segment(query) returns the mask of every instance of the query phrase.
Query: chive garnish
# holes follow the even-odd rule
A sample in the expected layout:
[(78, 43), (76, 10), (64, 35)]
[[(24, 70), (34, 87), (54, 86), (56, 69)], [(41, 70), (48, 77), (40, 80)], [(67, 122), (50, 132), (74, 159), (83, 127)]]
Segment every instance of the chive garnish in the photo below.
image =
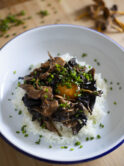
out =
[(44, 136), (40, 135), (39, 134), (39, 138), (42, 138)]
[(67, 146), (61, 146), (61, 149), (67, 149), (69, 147)]
[(21, 131), (16, 131), (17, 134), (21, 133), (19, 132)]
[(83, 148), (83, 145), (80, 145), (79, 147), (80, 149)]
[(51, 144), (50, 146), (49, 144), (49, 148), (52, 148)]
[(48, 15), (49, 14), (47, 10), (42, 10), (39, 12), (43, 17)]
[(117, 102), (115, 101), (112, 103), (115, 105), (117, 105)]
[(48, 97), (48, 95), (44, 95), (44, 98), (47, 99)]
[(97, 135), (97, 139), (100, 139), (102, 137), (99, 135)]
[(107, 79), (105, 78), (104, 79), (104, 80), (107, 84)]
[(87, 57), (87, 53), (83, 53), (82, 55), (83, 59), (85, 57)]
[(21, 128), (22, 133), (25, 134), (26, 133), (26, 129), (24, 129), (28, 126), (27, 125), (23, 125)]
[(37, 139), (39, 140), (34, 143), (36, 144), (40, 144), (41, 140), (42, 139)]
[(112, 87), (109, 88), (112, 92), (113, 88)]
[(73, 151), (74, 149), (75, 148), (70, 148), (70, 151)]
[(75, 146), (79, 146), (81, 144), (78, 140), (76, 143), (75, 141)]
[(13, 74), (16, 74), (16, 71), (13, 71)]
[(48, 88), (47, 89), (46, 87), (45, 92), (48, 92)]
[(20, 116), (22, 113), (21, 109), (18, 113)]
[(99, 126), (102, 128), (104, 128), (104, 126), (101, 122)]
[(86, 137), (86, 141), (89, 141), (89, 137)]
[(28, 134), (25, 134), (24, 137), (28, 137)]
[(91, 138), (90, 136), (90, 140), (93, 140), (94, 139), (93, 135)]

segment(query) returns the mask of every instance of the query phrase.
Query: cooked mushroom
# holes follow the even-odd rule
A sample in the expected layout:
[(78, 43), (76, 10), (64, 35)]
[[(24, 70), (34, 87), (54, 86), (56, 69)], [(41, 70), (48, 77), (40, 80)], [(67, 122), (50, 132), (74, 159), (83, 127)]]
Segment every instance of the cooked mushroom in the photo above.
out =
[(87, 122), (87, 115), (85, 115), (86, 111), (92, 114), (95, 102), (97, 96), (102, 96), (102, 90), (97, 91), (96, 82), (94, 78), (95, 74), (95, 70), (94, 68), (87, 70), (86, 66), (82, 66), (78, 65), (75, 58), (73, 58), (66, 63), (62, 58), (58, 57), (52, 57), (49, 52), (50, 59), (44, 63), (41, 64), (41, 66), (33, 71), (28, 75), (24, 77), (24, 83), (19, 86), (24, 89), (26, 93), (23, 97), (22, 100), (30, 113), (32, 114), (32, 121), (37, 120), (41, 126), (45, 123), (45, 128), (60, 135), (60, 134), (55, 125), (54, 122), (60, 122), (67, 127), (72, 129), (73, 134), (77, 134), (80, 130)]

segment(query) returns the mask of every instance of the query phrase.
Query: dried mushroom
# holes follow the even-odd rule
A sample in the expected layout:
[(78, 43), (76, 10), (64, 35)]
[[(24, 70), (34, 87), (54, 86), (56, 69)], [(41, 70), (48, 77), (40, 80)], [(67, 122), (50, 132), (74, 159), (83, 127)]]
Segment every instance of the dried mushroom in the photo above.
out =
[(87, 6), (83, 9), (83, 13), (82, 14), (78, 16), (76, 20), (78, 20), (84, 18), (88, 18), (94, 20), (94, 27), (97, 31), (102, 32), (106, 31), (108, 29), (114, 29), (118, 31), (119, 32), (123, 32), (124, 30), (124, 23), (123, 23), (117, 19), (117, 16), (122, 15), (124, 15), (124, 12), (118, 11), (118, 8), (116, 4), (115, 4), (110, 8), (108, 8), (103, 0), (93, 0), (94, 2), (94, 4), (92, 4), (88, 6)]

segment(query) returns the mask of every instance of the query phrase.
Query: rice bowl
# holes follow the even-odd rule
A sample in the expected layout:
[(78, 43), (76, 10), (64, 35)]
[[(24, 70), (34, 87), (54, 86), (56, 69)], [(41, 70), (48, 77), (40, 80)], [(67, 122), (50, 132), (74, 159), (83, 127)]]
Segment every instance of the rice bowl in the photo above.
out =
[[(100, 123), (101, 119), (103, 119), (106, 114), (105, 99), (106, 99), (107, 91), (107, 86), (104, 80), (102, 79), (101, 74), (102, 73), (97, 73), (99, 74), (95, 74), (95, 76), (97, 87), (98, 89), (102, 89), (103, 90), (103, 94), (102, 97), (99, 98), (97, 97), (95, 105), (93, 110), (93, 114), (91, 116), (88, 112), (88, 118), (87, 125), (82, 128), (78, 134), (79, 135), (73, 136), (71, 130), (59, 122), (55, 122), (55, 125), (62, 135), (62, 137), (59, 137), (57, 134), (50, 131), (46, 129), (41, 128), (38, 123), (37, 121), (32, 122), (32, 118), (26, 107), (22, 101), (22, 97), (24, 96), (25, 92), (24, 90), (19, 87), (16, 88), (14, 99), (12, 101), (13, 104), (15, 109), (22, 110), (23, 112), (23, 119), (22, 124), (26, 125), (27, 127), (28, 132), (30, 132), (35, 135), (37, 134), (37, 135), (41, 134), (44, 138), (46, 142), (50, 143), (54, 143), (57, 142), (57, 144), (72, 144), (76, 141), (82, 141), (86, 136), (91, 137), (96, 137), (97, 133), (98, 124)], [(72, 58), (74, 58), (68, 53), (65, 54), (60, 56), (62, 58), (66, 61), (68, 61)], [(90, 66), (84, 62), (79, 62), (77, 63), (83, 66), (85, 66), (83, 65)], [(32, 68), (32, 72), (35, 68), (37, 68), (41, 65), (37, 65), (37, 66)]]

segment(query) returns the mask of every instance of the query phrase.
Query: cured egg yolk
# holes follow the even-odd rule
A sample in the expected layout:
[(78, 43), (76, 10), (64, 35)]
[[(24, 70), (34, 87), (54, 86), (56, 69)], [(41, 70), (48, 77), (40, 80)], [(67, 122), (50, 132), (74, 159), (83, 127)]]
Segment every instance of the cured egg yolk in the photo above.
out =
[(57, 91), (58, 90), (59, 91), (59, 95), (63, 96), (68, 97), (71, 99), (72, 99), (76, 98), (79, 93), (78, 90), (78, 86), (75, 84), (71, 84), (70, 88), (65, 85), (58, 85)]

